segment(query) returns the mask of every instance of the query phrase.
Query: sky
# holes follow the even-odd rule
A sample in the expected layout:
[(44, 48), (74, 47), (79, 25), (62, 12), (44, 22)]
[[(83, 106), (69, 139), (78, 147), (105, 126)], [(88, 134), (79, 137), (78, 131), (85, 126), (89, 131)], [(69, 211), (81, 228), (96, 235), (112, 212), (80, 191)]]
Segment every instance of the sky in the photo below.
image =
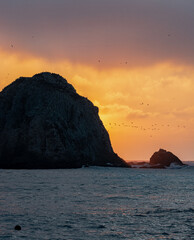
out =
[(171, 151), (182, 160), (194, 160), (194, 74), (194, 0), (188, 0), (62, 0), (0, 0), (0, 90), (20, 76), (32, 76), (36, 73), (46, 71), (58, 73), (68, 80), (76, 89), (78, 93), (90, 99), (99, 109), (100, 116), (110, 136), (114, 151), (126, 160), (148, 160), (154, 152), (161, 148)]

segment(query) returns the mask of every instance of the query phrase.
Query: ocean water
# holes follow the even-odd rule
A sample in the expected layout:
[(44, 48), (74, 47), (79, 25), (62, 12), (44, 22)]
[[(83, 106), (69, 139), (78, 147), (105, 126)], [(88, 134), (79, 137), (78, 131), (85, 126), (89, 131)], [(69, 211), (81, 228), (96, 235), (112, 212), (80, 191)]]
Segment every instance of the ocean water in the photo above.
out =
[[(181, 169), (135, 169), (90, 167), (90, 168), (59, 170), (0, 170), (0, 239), (16, 239), (41, 240), (45, 239), (54, 240), (98, 240), (133, 239), (137, 240), (150, 239), (183, 239), (187, 240), (194, 239), (194, 167), (188, 167)], [(15, 231), (14, 227), (17, 223), (22, 227), (22, 231)]]

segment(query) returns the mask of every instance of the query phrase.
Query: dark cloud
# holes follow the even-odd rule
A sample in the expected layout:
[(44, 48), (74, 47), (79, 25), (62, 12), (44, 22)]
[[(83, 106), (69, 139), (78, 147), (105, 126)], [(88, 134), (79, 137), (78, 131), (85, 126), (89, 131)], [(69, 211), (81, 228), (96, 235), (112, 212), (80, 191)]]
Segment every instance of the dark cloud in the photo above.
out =
[(113, 66), (118, 65), (126, 66), (151, 64), (166, 61), (170, 61), (194, 65), (194, 49), (193, 45), (194, 39), (194, 0), (189, 0), (185, 1), (179, 0), (120, 0), (57, 0), (36, 0), (32, 1), (26, 0), (0, 0), (0, 29), (1, 33), (0, 44), (0, 48), (8, 48), (12, 45), (15, 50), (26, 52), (51, 59), (66, 58), (72, 61)]

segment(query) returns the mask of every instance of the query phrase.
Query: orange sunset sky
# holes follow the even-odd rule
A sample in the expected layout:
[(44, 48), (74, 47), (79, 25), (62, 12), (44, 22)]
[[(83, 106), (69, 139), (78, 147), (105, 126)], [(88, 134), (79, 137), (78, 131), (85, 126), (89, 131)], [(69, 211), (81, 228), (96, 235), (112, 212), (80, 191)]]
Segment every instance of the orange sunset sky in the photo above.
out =
[(0, 90), (20, 76), (31, 76), (39, 72), (48, 71), (60, 74), (74, 86), (79, 94), (86, 97), (99, 107), (101, 119), (109, 133), (114, 150), (125, 160), (148, 160), (153, 152), (161, 148), (171, 151), (182, 160), (194, 160), (194, 21), (194, 1), (190, 0), (97, 0), (54, 0), (31, 1), (27, 0), (0, 0)]

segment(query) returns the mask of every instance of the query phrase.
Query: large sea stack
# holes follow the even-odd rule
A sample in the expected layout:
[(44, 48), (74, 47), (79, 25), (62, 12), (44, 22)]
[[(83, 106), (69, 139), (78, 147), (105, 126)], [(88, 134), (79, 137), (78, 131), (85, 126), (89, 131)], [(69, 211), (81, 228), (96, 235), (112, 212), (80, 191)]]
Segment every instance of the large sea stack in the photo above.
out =
[(0, 168), (27, 169), (52, 168), (74, 168), (86, 165), (128, 167), (127, 163), (120, 158), (113, 151), (108, 134), (101, 121), (98, 115), (98, 108), (93, 105), (88, 99), (77, 94), (75, 89), (63, 78), (60, 75), (48, 73), (40, 73), (31, 78), (21, 77), (5, 88), (0, 94)]

